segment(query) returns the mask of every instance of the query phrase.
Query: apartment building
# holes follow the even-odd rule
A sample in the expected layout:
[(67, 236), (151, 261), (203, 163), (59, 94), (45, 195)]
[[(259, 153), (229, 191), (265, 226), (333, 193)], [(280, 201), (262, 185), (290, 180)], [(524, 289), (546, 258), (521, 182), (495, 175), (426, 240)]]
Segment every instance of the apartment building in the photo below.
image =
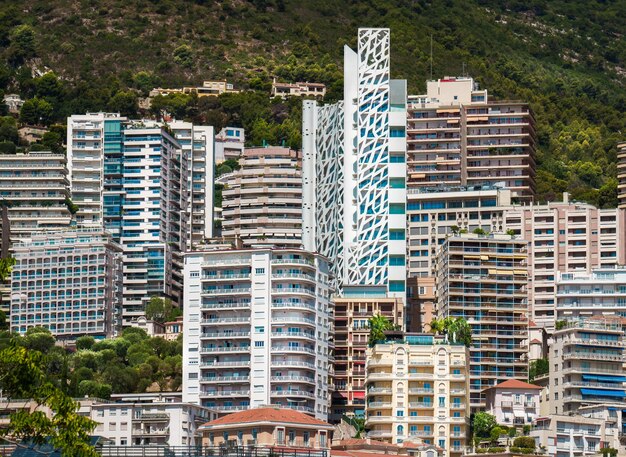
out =
[(28, 237), (31, 232), (49, 230), (56, 230), (69, 227), (72, 219), (67, 200), (69, 196), (66, 161), (65, 155), (46, 152), (33, 152), (25, 154), (0, 154), (0, 203), (8, 208), (7, 212), (11, 239), (18, 240)]
[(91, 405), (90, 417), (96, 423), (95, 434), (111, 440), (111, 444), (117, 446), (174, 446), (194, 446), (199, 445), (198, 432), (202, 424), (217, 417), (216, 413), (207, 408), (194, 404), (181, 402), (181, 392), (166, 393), (130, 394), (123, 394), (113, 395), (110, 401), (100, 401)]
[(510, 379), (528, 380), (528, 331), (529, 319), (527, 278), (528, 242), (506, 235), (496, 235), (482, 236), (466, 234), (447, 238), (437, 256), (437, 275), (438, 317), (463, 317), (472, 326), (472, 344), (470, 350), (470, 398), (473, 411), (485, 408), (485, 389)]
[(290, 97), (316, 97), (323, 98), (326, 93), (326, 86), (321, 83), (302, 82), (292, 83), (278, 82), (274, 79), (271, 90), (271, 97), (279, 97), (283, 99)]
[(449, 235), (462, 232), (472, 232), (478, 228), (488, 232), (505, 232), (503, 213), (511, 204), (511, 190), (492, 186), (458, 186), (456, 187), (438, 187), (409, 189), (407, 194), (408, 246), (409, 259), (408, 264), (408, 276), (413, 277), (425, 277), (434, 275), (437, 251)]
[(368, 350), (366, 382), (366, 426), (368, 437), (393, 443), (415, 440), (422, 440), (424, 444), (433, 444), (446, 450), (446, 455), (462, 455), (469, 438), (469, 393), (468, 375), (469, 353), (465, 346), (447, 344), (442, 338), (427, 334), (407, 334), (404, 341), (379, 344)]
[(68, 177), (70, 185), (72, 201), (79, 207), (76, 217), (77, 223), (83, 226), (104, 226), (103, 209), (103, 192), (105, 177), (105, 160), (107, 171), (117, 172), (120, 166), (118, 158), (121, 152), (121, 124), (127, 119), (116, 113), (104, 113), (88, 113), (84, 115), (73, 115), (67, 119), (67, 165), (69, 172)]
[(335, 307), (334, 319), (335, 323), (334, 381), (335, 389), (332, 396), (332, 409), (330, 418), (331, 422), (336, 423), (340, 422), (343, 415), (365, 417), (365, 367), (369, 334), (369, 318), (380, 315), (385, 317), (400, 329), (404, 329), (404, 305), (401, 299), (388, 296), (386, 286), (346, 286), (343, 291), (343, 295), (334, 299)]
[(222, 237), (229, 239), (239, 239), (246, 247), (260, 242), (298, 248), (302, 245), (302, 177), (298, 153), (288, 148), (277, 147), (247, 148), (240, 162), (241, 168), (219, 180), (226, 186), (222, 192)]
[(593, 419), (598, 419), (604, 422), (605, 430), (605, 441), (608, 445), (608, 447), (612, 447), (616, 449), (620, 449), (620, 440), (626, 432), (624, 425), (626, 422), (626, 411), (609, 403), (607, 404), (600, 404), (580, 407), (577, 412), (582, 417)]
[(89, 335), (97, 339), (111, 337), (116, 334), (116, 319), (121, 310), (122, 250), (109, 234), (101, 229), (80, 229), (55, 232), (34, 233), (29, 240), (13, 245), (15, 262), (11, 277), (11, 295), (10, 328), (12, 332), (23, 334), (31, 327), (45, 327), (60, 341), (73, 341), (80, 336)]
[[(321, 107), (314, 101), (303, 101), (303, 240), (305, 249), (323, 254), (333, 261), (332, 270), (339, 285), (385, 285), (390, 295), (406, 298), (406, 80), (390, 80), (390, 29), (367, 28), (358, 30), (358, 48), (356, 52), (344, 46), (344, 101)], [(338, 232), (327, 234), (336, 228)]]
[(572, 273), (566, 273), (558, 272), (556, 284), (556, 309), (557, 313), (556, 321), (567, 320), (578, 321), (592, 316), (617, 317), (626, 317), (626, 267), (617, 266), (612, 268), (603, 268), (595, 269), (590, 273), (583, 271), (576, 271)]
[(582, 271), (589, 273), (595, 268), (626, 264), (626, 209), (599, 209), (589, 204), (570, 202), (567, 192), (563, 196), (563, 201), (539, 205), (512, 205), (511, 190), (485, 186), (475, 188), (464, 186), (409, 189), (407, 203), (409, 247), (408, 271), (409, 277), (427, 277), (434, 274), (436, 254), (448, 235), (480, 229), (488, 233), (511, 233), (529, 241), (529, 304), (534, 322), (552, 331), (554, 327), (556, 298), (556, 280), (559, 271), (565, 272)]
[(593, 419), (580, 416), (573, 416), (552, 414), (548, 417), (538, 418), (529, 434), (534, 438), (537, 445), (545, 447), (548, 455), (558, 457), (593, 456), (598, 454), (601, 448), (609, 446), (610, 438), (606, 436), (605, 421), (598, 419)]
[(302, 456), (319, 457), (325, 457), (325, 453), (315, 453), (311, 454), (311, 450), (328, 450), (330, 446), (330, 435), (335, 427), (324, 421), (310, 417), (302, 412), (275, 407), (261, 407), (229, 414), (204, 424), (201, 428), (203, 446), (208, 447), (232, 445), (237, 446), (253, 446), (263, 453), (264, 448), (269, 448), (274, 452), (282, 454), (286, 451), (290, 455), (294, 457)]
[(175, 121), (167, 124), (180, 146), (187, 161), (188, 172), (187, 177), (187, 216), (189, 232), (187, 238), (186, 249), (191, 250), (194, 245), (214, 236), (214, 216), (213, 212), (214, 204), (214, 128), (210, 126), (199, 126), (189, 122)]
[(485, 390), (486, 398), (486, 411), (494, 416), (498, 424), (504, 425), (509, 427), (513, 426), (519, 429), (526, 425), (532, 424), (534, 420), (539, 417), (540, 399), (540, 393), (543, 388), (539, 386), (514, 379), (510, 379), (489, 388)]
[(328, 263), (322, 256), (297, 249), (278, 249), (258, 245), (254, 249), (224, 249), (192, 252), (185, 255), (185, 293), (183, 355), (183, 401), (202, 405), (221, 412), (229, 412), (269, 405), (285, 406), (327, 420), (331, 387), (329, 383), (332, 343), (332, 306)]
[(409, 188), (430, 187), (434, 185), (491, 185), (499, 183), (512, 190), (513, 198), (520, 201), (532, 201), (535, 193), (535, 142), (534, 117), (527, 103), (520, 101), (490, 101), (486, 90), (479, 90), (473, 79), (468, 77), (447, 77), (434, 81), (427, 81), (427, 94), (409, 97), (407, 120), (407, 172)]
[(216, 81), (203, 81), (202, 86), (186, 86), (182, 88), (155, 88), (150, 91), (149, 95), (150, 97), (161, 96), (165, 96), (178, 93), (195, 94), (199, 97), (208, 96), (218, 96), (227, 93), (239, 93), (239, 90), (235, 90), (233, 84), (228, 82), (225, 80), (218, 80)]
[(179, 305), (182, 288), (182, 252), (186, 246), (189, 233), (187, 208), (188, 198), (188, 162), (180, 144), (162, 127), (149, 122), (129, 121), (114, 114), (96, 113), (68, 118), (68, 161), (72, 197), (78, 206), (77, 221), (88, 226), (102, 224), (124, 248), (124, 276), (122, 325), (129, 325), (130, 321), (142, 315), (146, 304), (152, 296), (166, 296)]
[(621, 208), (626, 209), (626, 142), (617, 145), (618, 152), (617, 157), (617, 168), (618, 190), (618, 198), (619, 202), (618, 207)]
[(503, 228), (529, 241), (529, 275), (532, 280), (529, 289), (529, 300), (532, 310), (532, 318), (537, 324), (545, 327), (550, 331), (554, 329), (556, 296), (557, 292), (555, 283), (559, 272), (569, 272), (582, 271), (590, 274), (593, 269), (626, 264), (626, 211), (618, 209), (600, 209), (588, 204), (570, 202), (568, 195), (564, 194), (563, 202), (555, 202), (544, 205), (519, 206), (506, 209), (504, 216)]
[(429, 277), (421, 277), (407, 278), (407, 296), (406, 329), (410, 332), (426, 332), (430, 331), (430, 324), (436, 315), (436, 287), (435, 278), (431, 276)]
[(224, 127), (219, 133), (215, 135), (215, 163), (219, 164), (228, 159), (237, 159), (243, 155), (245, 142), (245, 131), (243, 128), (231, 127)]
[(549, 406), (549, 414), (565, 414), (576, 413), (580, 407), (607, 403), (618, 408), (626, 408), (626, 380), (623, 369), (626, 351), (621, 318), (588, 318), (577, 321), (566, 321), (553, 334), (549, 352)]

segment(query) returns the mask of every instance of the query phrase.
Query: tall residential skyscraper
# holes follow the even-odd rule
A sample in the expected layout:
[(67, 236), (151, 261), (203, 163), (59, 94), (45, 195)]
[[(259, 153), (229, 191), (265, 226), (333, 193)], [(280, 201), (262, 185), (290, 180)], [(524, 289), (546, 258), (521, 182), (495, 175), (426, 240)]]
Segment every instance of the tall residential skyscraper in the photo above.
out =
[(512, 190), (514, 199), (529, 201), (535, 196), (535, 142), (534, 117), (526, 102), (514, 101), (493, 101), (488, 99), (487, 90), (479, 90), (471, 77), (447, 78), (427, 82), (427, 93), (423, 95), (409, 96), (407, 137), (409, 169), (409, 188), (443, 185), (462, 185), (479, 186), (500, 183)]
[(618, 171), (617, 170), (618, 188), (618, 194), (619, 208), (626, 209), (626, 142), (617, 145), (618, 151), (618, 156), (617, 154), (618, 161), (617, 165)]
[(332, 338), (332, 305), (328, 266), (324, 257), (298, 249), (278, 249), (258, 246), (253, 249), (224, 249), (190, 252), (185, 255), (185, 291), (183, 357), (183, 401), (202, 405), (221, 412), (229, 412), (273, 404), (289, 407), (326, 420), (329, 412), (330, 389), (329, 378)]
[(214, 148), (215, 144), (214, 137), (214, 128), (210, 126), (199, 126), (189, 122), (174, 121), (167, 124), (180, 145), (186, 158), (188, 167), (187, 180), (187, 215), (189, 231), (187, 238), (187, 250), (191, 250), (192, 246), (214, 236)]
[[(344, 46), (344, 101), (331, 106), (319, 107), (315, 101), (305, 101), (303, 107), (303, 180), (305, 188), (303, 192), (303, 240), (305, 249), (319, 252), (329, 257), (339, 285), (385, 285), (391, 294), (404, 297), (406, 288), (406, 181), (406, 138), (406, 81), (390, 80), (390, 29), (369, 29), (359, 29), (357, 53)], [(334, 228), (338, 229), (338, 235), (324, 234)]]
[(513, 238), (507, 235), (478, 236), (474, 235), (449, 236), (438, 253), (437, 264), (438, 317), (463, 317), (472, 326), (472, 344), (470, 350), (470, 398), (473, 412), (485, 407), (483, 390), (511, 378), (528, 380), (528, 327), (529, 323), (527, 262), (528, 256), (527, 241)]
[(12, 273), (10, 326), (12, 332), (24, 334), (31, 327), (39, 326), (48, 328), (58, 340), (72, 341), (81, 336), (89, 335), (99, 339), (114, 336), (116, 315), (120, 310), (122, 286), (121, 280), (122, 266), (121, 262), (122, 248), (112, 240), (111, 235), (100, 229), (80, 229), (55, 232), (33, 234), (29, 240), (14, 245), (14, 256), (16, 261)]
[[(124, 279), (122, 325), (128, 324), (130, 320), (143, 314), (146, 303), (153, 296), (170, 297), (175, 303), (179, 303), (182, 290), (182, 252), (185, 247), (188, 234), (187, 206), (188, 200), (188, 171), (187, 158), (178, 142), (162, 127), (147, 124), (140, 121), (128, 121), (115, 116), (99, 114), (73, 117), (68, 120), (68, 141), (73, 141), (68, 153), (72, 195), (81, 209), (78, 213), (79, 222), (88, 225), (103, 225), (124, 248)], [(84, 150), (89, 153), (89, 164), (84, 164), (78, 154)], [(78, 138), (90, 137), (89, 146)]]
[(266, 148), (247, 148), (240, 162), (241, 168), (219, 179), (224, 186), (222, 205), (222, 237), (231, 240), (237, 238), (247, 247), (260, 242), (281, 246), (300, 248), (302, 244), (302, 179), (300, 167), (301, 163), (297, 151), (281, 147), (268, 147)]

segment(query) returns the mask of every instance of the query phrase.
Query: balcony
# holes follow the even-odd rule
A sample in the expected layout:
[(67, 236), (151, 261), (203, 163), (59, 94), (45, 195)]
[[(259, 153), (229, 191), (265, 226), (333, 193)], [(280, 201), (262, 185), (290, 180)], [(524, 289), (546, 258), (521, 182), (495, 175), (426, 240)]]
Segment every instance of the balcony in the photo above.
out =
[(250, 378), (249, 376), (219, 376), (214, 377), (202, 377), (200, 381), (204, 383), (211, 382), (223, 382), (236, 383), (249, 382)]
[(272, 346), (271, 351), (274, 352), (288, 352), (305, 353), (313, 355), (315, 355), (315, 353), (314, 349), (306, 347), (300, 346)]

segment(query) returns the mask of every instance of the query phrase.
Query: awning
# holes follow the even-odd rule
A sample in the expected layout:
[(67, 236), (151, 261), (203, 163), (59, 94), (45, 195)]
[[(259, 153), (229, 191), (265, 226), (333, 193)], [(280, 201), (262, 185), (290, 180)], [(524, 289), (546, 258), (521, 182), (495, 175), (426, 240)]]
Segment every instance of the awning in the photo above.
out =
[(599, 375), (589, 375), (583, 374), (582, 377), (584, 381), (618, 382), (626, 382), (626, 376), (621, 376)]
[(608, 407), (607, 409), (610, 411), (615, 411), (618, 409), (614, 407)]
[(515, 417), (524, 417), (524, 412), (519, 410), (514, 410), (513, 412)]
[(459, 113), (460, 109), (458, 108), (454, 109), (437, 109), (436, 113)]
[(360, 399), (365, 398), (365, 392), (363, 391), (353, 391), (352, 394), (353, 398), (358, 398)]
[(489, 260), (489, 256), (485, 255), (481, 255), (480, 258), (481, 256), (481, 260)]
[(581, 391), (582, 395), (591, 395), (605, 397), (617, 397), (622, 398), (626, 397), (626, 392), (622, 390), (623, 391), (615, 391), (595, 389), (586, 389), (582, 388)]
[(514, 270), (514, 274), (523, 275), (527, 275), (527, 270)]

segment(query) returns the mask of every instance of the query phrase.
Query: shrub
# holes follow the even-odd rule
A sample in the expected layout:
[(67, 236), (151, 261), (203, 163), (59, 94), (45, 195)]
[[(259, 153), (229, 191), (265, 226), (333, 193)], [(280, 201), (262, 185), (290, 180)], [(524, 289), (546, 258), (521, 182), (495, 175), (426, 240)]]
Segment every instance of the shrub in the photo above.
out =
[(531, 437), (526, 436), (523, 436), (515, 438), (514, 443), (513, 441), (514, 446), (522, 448), (529, 448), (534, 449), (535, 447), (535, 440)]

